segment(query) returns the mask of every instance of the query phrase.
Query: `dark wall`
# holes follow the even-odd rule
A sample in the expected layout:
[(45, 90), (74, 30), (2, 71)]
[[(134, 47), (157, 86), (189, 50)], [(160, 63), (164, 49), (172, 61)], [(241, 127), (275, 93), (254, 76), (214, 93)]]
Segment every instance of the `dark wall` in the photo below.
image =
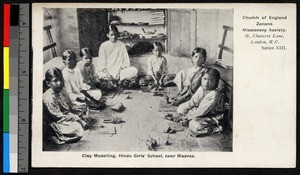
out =
[(106, 40), (107, 40), (105, 32), (105, 30), (108, 24), (108, 21), (107, 10), (103, 9), (77, 9), (78, 21), (79, 42), (80, 48), (87, 47), (91, 49), (92, 49), (94, 56), (98, 56), (98, 52), (100, 44)]

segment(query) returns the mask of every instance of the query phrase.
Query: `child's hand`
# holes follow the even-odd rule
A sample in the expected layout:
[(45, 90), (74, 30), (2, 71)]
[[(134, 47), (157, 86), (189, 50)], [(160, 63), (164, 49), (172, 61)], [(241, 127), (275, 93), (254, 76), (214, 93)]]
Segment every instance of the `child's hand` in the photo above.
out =
[(82, 107), (75, 105), (74, 104), (73, 110), (77, 112), (82, 112), (83, 111)]
[(174, 122), (178, 122), (182, 120), (184, 117), (184, 115), (179, 113), (179, 115), (178, 113), (175, 117), (174, 115)]
[(114, 78), (111, 74), (107, 74), (107, 79), (110, 81), (114, 79)]
[(81, 118), (83, 120), (87, 123), (91, 122), (90, 121), (90, 117), (86, 115), (82, 115)]
[(84, 94), (81, 95), (76, 98), (76, 102), (77, 101), (84, 103), (85, 102), (85, 98)]
[(159, 85), (162, 86), (164, 85), (163, 80), (161, 78), (159, 81)]
[(120, 75), (118, 74), (117, 74), (115, 79), (118, 80), (120, 79)]
[(174, 106), (178, 106), (179, 105), (178, 100), (179, 99), (174, 99), (174, 100), (171, 104)]
[(154, 85), (157, 86), (159, 85), (159, 82), (156, 78), (154, 81)]
[(118, 71), (118, 72), (115, 79), (118, 80), (120, 79), (120, 75), (122, 68)]
[(66, 119), (65, 121), (69, 121), (73, 122), (79, 119), (77, 115), (68, 115), (67, 114)]
[(188, 87), (184, 87), (182, 91), (181, 90), (180, 95), (184, 94), (188, 91)]

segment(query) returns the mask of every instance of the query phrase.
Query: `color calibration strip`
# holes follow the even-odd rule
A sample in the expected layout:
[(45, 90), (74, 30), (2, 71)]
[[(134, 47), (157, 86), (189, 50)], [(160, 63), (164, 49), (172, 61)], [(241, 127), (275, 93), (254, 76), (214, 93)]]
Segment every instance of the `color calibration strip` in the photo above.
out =
[(10, 67), (9, 60), (9, 53), (10, 23), (10, 4), (4, 4), (3, 7), (3, 28), (4, 26), (3, 33), (3, 77), (3, 108), (3, 172), (5, 173), (9, 173), (10, 171), (10, 152), (9, 145), (10, 147), (9, 136), (9, 86), (10, 82), (9, 81), (9, 72), (10, 74), (9, 67)]
[(29, 56), (29, 4), (23, 4), (17, 5), (11, 4), (4, 4), (4, 20), (3, 55), (3, 74), (4, 78), (3, 85), (3, 148), (3, 173), (24, 173), (28, 172), (29, 132)]

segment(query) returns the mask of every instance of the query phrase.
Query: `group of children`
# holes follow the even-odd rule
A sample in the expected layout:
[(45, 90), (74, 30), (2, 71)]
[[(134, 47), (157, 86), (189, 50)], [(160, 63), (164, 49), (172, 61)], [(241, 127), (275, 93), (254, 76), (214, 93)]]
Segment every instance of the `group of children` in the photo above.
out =
[[(88, 108), (92, 108), (101, 109), (105, 107), (105, 100), (101, 100), (102, 90), (111, 90), (119, 86), (129, 85), (128, 87), (133, 84), (143, 86), (152, 85), (156, 87), (166, 86), (170, 80), (170, 76), (167, 71), (167, 59), (162, 55), (163, 45), (159, 42), (153, 42), (153, 54), (147, 61), (148, 70), (146, 75), (137, 82), (137, 69), (130, 66), (130, 60), (124, 44), (118, 40), (118, 30), (116, 26), (110, 25), (107, 30), (107, 36), (109, 40), (101, 44), (99, 51), (99, 59), (94, 62), (92, 53), (90, 49), (86, 48), (81, 49), (80, 54), (81, 59), (77, 64), (77, 57), (74, 51), (70, 50), (65, 51), (62, 56), (65, 67), (62, 71), (57, 68), (51, 68), (46, 71), (45, 78), (46, 83), (49, 89), (43, 94), (44, 113), (44, 132), (46, 138), (50, 138), (55, 144), (62, 144), (68, 142), (75, 142), (81, 139), (83, 135), (83, 131), (89, 127), (90, 118), (86, 114)], [(178, 95), (174, 97), (170, 97), (166, 96), (167, 102), (179, 106), (177, 110), (178, 116), (168, 116), (166, 119), (174, 121), (190, 120), (214, 113), (214, 109), (217, 105), (220, 99), (217, 90), (220, 74), (216, 69), (206, 67), (206, 49), (196, 47), (192, 53), (192, 63), (195, 66), (187, 70), (183, 70), (178, 72), (172, 82), (176, 84), (178, 88)]]

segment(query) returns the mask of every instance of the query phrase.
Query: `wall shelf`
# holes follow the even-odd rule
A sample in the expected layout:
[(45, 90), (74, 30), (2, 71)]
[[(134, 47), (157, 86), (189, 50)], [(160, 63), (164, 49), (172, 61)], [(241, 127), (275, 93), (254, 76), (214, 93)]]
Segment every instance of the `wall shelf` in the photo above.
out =
[(122, 12), (127, 11), (147, 11), (158, 12), (162, 11), (162, 9), (158, 9), (154, 8), (155, 9), (149, 8), (112, 8), (114, 9), (110, 9), (109, 12), (122, 11)]
[[(152, 43), (158, 41), (162, 43), (164, 48), (167, 49), (167, 10), (165, 9), (124, 9), (112, 9), (108, 14), (108, 19), (109, 23), (117, 26), (119, 30), (120, 34), (119, 40), (123, 42), (128, 46), (132, 47), (135, 43), (139, 42)], [(143, 38), (143, 36), (147, 38)]]
[(146, 24), (132, 23), (120, 23), (118, 24), (114, 24), (112, 25), (121, 26), (144, 26), (142, 27), (147, 26), (165, 26), (165, 24)]

